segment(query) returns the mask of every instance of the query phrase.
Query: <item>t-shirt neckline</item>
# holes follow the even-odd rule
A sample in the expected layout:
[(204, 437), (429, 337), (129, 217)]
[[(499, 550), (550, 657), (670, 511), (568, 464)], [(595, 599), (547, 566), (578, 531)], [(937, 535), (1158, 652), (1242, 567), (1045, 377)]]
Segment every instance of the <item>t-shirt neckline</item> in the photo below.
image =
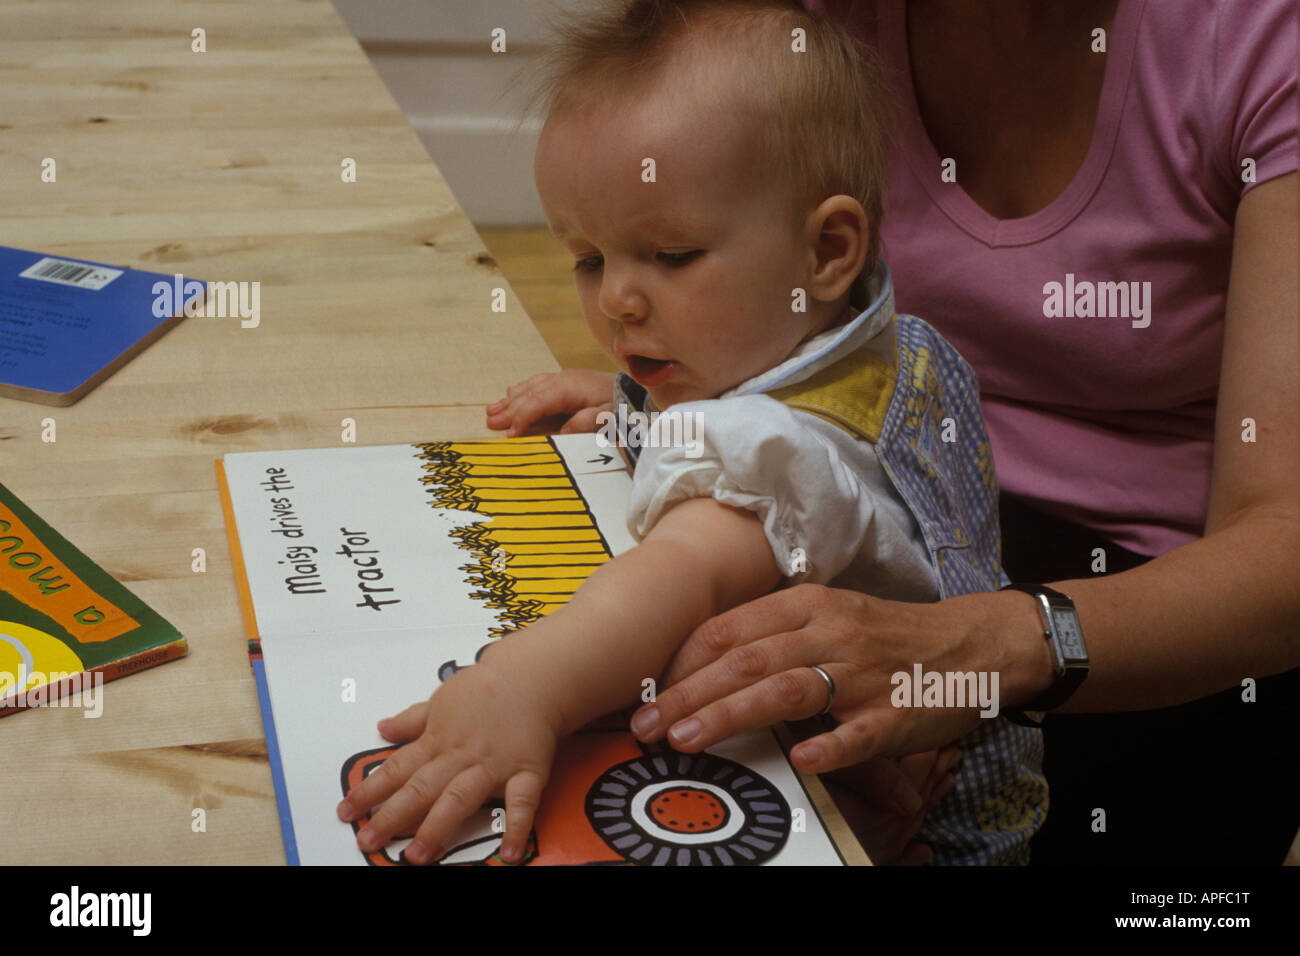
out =
[(906, 164), (934, 204), (964, 232), (991, 247), (1021, 245), (1040, 241), (1064, 228), (1081, 213), (1100, 186), (1115, 147), (1123, 106), (1132, 73), (1137, 30), (1145, 0), (1120, 0), (1106, 43), (1106, 66), (1092, 139), (1083, 162), (1064, 191), (1042, 209), (1026, 217), (1001, 220), (987, 212), (967, 194), (959, 182), (947, 183), (940, 180), (941, 160), (923, 124), (913, 82), (906, 31), (905, 0), (883, 0), (877, 44), (886, 63), (897, 78), (902, 105), (901, 130)]

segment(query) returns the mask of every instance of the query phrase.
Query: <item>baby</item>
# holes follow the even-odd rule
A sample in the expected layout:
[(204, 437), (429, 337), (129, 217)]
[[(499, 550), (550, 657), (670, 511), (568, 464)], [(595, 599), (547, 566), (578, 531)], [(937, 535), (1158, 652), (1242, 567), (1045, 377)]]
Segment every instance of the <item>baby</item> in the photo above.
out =
[[(434, 696), (379, 726), (386, 738), (411, 741), (353, 791), (338, 812), (347, 821), (386, 801), (357, 839), (367, 852), (419, 824), (405, 856), (417, 864), (436, 858), (451, 832), (493, 795), (505, 795), (504, 860), (521, 860), (559, 737), (639, 699), (643, 678), (660, 676), (679, 645), (701, 622), (780, 587), (809, 580), (915, 603), (999, 586), (996, 489), (973, 373), (927, 324), (895, 313), (888, 271), (877, 255), (883, 176), (885, 93), (871, 60), (833, 25), (781, 0), (633, 0), (601, 17), (584, 14), (552, 52), (546, 120), (535, 157), (536, 184), (551, 230), (573, 255), (575, 280), (590, 330), (620, 368), (611, 397), (609, 375), (577, 371), (534, 377), (488, 409), (488, 425), (515, 435), (560, 412), (567, 430), (596, 430), (600, 411), (683, 412), (702, 424), (698, 444), (626, 443), (635, 464), (629, 526), (639, 544), (593, 573), (567, 605), (489, 647), (477, 665), (458, 672)], [(991, 717), (966, 739), (958, 786), (927, 817), (921, 833), (940, 862), (1021, 862), (1046, 809), (1037, 733)], [(837, 664), (803, 671), (820, 691), (807, 716), (826, 706)]]

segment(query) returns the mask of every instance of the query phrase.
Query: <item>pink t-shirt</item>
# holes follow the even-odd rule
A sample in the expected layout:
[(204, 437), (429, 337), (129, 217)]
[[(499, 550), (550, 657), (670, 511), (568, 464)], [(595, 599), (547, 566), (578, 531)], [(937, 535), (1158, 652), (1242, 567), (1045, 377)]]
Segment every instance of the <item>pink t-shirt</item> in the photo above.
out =
[[(1295, 0), (1121, 0), (1106, 45), (1105, 76), (1091, 148), (1072, 182), (1052, 204), (1027, 218), (997, 221), (970, 199), (957, 182), (943, 182), (941, 162), (921, 122), (910, 77), (904, 0), (804, 0), (807, 8), (824, 12), (879, 49), (901, 100), (900, 146), (890, 157), (883, 254), (893, 274), (898, 309), (926, 319), (955, 345), (977, 371), (1000, 487), (1042, 509), (1095, 529), (1133, 552), (1158, 555), (1202, 535), (1208, 503), (1214, 425), (1235, 214), (1242, 196), (1254, 185), (1297, 170), (1297, 18)], [(1244, 181), (1246, 159), (1254, 160), (1254, 182)]]

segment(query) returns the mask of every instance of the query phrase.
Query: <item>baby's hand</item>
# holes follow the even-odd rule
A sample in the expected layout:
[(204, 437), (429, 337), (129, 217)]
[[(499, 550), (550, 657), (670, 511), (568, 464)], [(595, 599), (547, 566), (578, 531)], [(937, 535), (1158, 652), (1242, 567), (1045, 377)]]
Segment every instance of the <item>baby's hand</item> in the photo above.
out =
[(544, 434), (557, 430), (563, 433), (597, 431), (596, 416), (600, 411), (613, 411), (612, 395), (615, 376), (611, 373), (577, 369), (567, 369), (558, 373), (540, 374), (507, 389), (507, 397), (487, 407), (487, 426), (496, 430), (508, 429), (508, 438), (526, 434), (535, 423), (542, 423), (538, 433)]
[(511, 863), (522, 859), (543, 789), (549, 776), (562, 717), (519, 682), (504, 679), (480, 663), (456, 673), (427, 700), (378, 725), (384, 737), (395, 742), (408, 742), (358, 785), (338, 807), (339, 818), (349, 823), (383, 801), (383, 806), (358, 833), (358, 844), (365, 853), (385, 845), (395, 834), (408, 833), (424, 818), (404, 854), (412, 863), (423, 864), (445, 853), (444, 842), (462, 822), (479, 810), (487, 797), (504, 795), (506, 807), (502, 858)]

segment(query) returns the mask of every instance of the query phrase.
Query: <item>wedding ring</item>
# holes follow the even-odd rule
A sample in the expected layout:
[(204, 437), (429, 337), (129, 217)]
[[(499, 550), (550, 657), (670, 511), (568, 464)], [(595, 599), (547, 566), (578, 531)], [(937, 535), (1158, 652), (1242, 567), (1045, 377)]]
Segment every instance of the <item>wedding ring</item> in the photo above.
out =
[(836, 692), (836, 687), (834, 682), (830, 675), (821, 667), (816, 665), (808, 665), (822, 677), (826, 684), (828, 692), (828, 697), (827, 702), (824, 708), (817, 716), (824, 717), (829, 715), (833, 704)]

